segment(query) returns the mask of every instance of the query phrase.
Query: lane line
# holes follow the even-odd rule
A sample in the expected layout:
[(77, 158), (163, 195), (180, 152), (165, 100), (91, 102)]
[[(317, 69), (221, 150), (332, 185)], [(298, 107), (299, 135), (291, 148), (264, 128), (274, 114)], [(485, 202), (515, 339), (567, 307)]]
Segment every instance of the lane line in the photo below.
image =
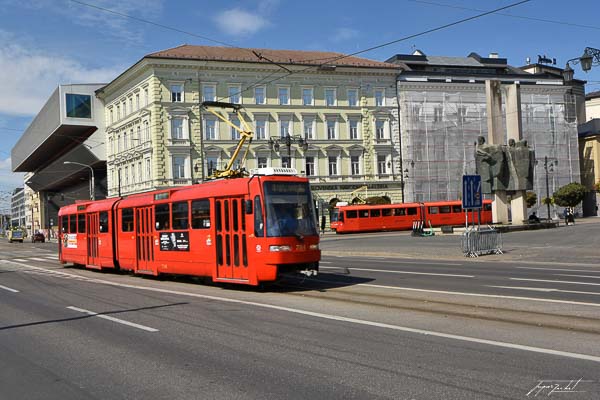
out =
[[(229, 303), (249, 305), (261, 308), (271, 309), (320, 318), (388, 329), (392, 330), (412, 333), (461, 341), (513, 349), (558, 356), (595, 362), (600, 364), (600, 357), (592, 355), (562, 351), (557, 350), (490, 340), (473, 337), (462, 336), (427, 330), (418, 329), (383, 323), (320, 313), (263, 303), (254, 302), (214, 296), (197, 294), (166, 289), (154, 288), (135, 285), (111, 282), (104, 280), (96, 279), (95, 282), (113, 286), (170, 294), (199, 298)], [(14, 263), (28, 267), (32, 266)], [(600, 304), (593, 304), (596, 306), (600, 306)]]
[(118, 323), (136, 328), (150, 332), (157, 332), (160, 330), (142, 325), (120, 319), (116, 318), (110, 316), (97, 313), (87, 310), (79, 308), (71, 306), (65, 308), (86, 314)]
[(549, 280), (539, 279), (517, 278), (512, 278), (511, 276), (510, 280), (523, 281), (539, 282), (552, 283), (557, 283), (574, 284), (583, 285), (600, 286), (600, 283), (583, 282), (573, 281), (569, 281)]
[(527, 267), (515, 267), (518, 269), (537, 270), (558, 271), (579, 272), (596, 273), (594, 272), (600, 273), (600, 270), (589, 270), (569, 269), (551, 268), (547, 268)]
[(436, 261), (428, 262), (418, 262), (418, 260), (406, 259), (389, 259), (389, 257), (375, 257), (371, 258), (363, 257), (356, 257), (336, 256), (332, 256), (338, 258), (352, 258), (353, 261), (360, 260), (365, 260), (369, 262), (382, 263), (404, 264), (423, 265), (431, 265), (454, 266), (464, 266), (464, 264), (458, 263), (453, 263)]
[(19, 293), (19, 290), (14, 289), (1, 285), (0, 284), (0, 289), (2, 289), (15, 293)]
[(576, 277), (587, 278), (596, 279), (600, 279), (600, 276), (579, 275), (574, 274), (555, 274), (553, 275), (560, 276), (565, 276)]
[(544, 288), (522, 287), (501, 286), (497, 286), (487, 285), (487, 287), (503, 288), (508, 289), (528, 290), (532, 291), (549, 292), (572, 293), (576, 294), (595, 295), (600, 296), (600, 293), (596, 292), (576, 291), (565, 290), (552, 288)]
[(344, 269), (361, 271), (376, 272), (392, 273), (397, 274), (411, 274), (416, 275), (439, 276), (452, 277), (469, 278), (474, 278), (474, 276), (472, 275), (445, 274), (439, 273), (412, 272), (406, 271), (399, 271), (376, 269), (359, 268), (351, 267), (321, 267), (324, 269)]
[(395, 290), (401, 290), (418, 292), (429, 293), (445, 294), (478, 297), (493, 298), (530, 301), (539, 302), (557, 303), (561, 304), (580, 305), (596, 307), (600, 307), (600, 303), (594, 303), (571, 301), (566, 300), (550, 299), (534, 298), (517, 296), (499, 295), (476, 293), (470, 293), (438, 290), (413, 288), (381, 285), (367, 284), (358, 284), (354, 286), (362, 286)]
[(24, 262), (28, 261), (25, 259), (13, 259), (12, 261)]
[(41, 261), (47, 261), (46, 259), (42, 258), (35, 257), (31, 257), (30, 260)]

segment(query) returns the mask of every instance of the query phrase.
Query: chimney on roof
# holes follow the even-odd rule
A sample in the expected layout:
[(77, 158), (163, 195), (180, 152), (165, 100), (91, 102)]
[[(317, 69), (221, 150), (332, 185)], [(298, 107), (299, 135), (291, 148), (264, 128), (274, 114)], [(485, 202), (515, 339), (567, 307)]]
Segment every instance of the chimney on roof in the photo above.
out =
[(489, 57), (488, 58), (496, 59), (499, 58), (499, 54), (496, 52), (491, 52), (493, 53), (489, 53)]

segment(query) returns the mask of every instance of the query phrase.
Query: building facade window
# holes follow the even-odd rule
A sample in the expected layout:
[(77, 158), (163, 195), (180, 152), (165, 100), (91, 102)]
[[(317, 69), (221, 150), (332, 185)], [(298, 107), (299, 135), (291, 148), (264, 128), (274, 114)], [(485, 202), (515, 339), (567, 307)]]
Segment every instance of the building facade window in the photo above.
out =
[(114, 120), (113, 111), (112, 107), (109, 111), (109, 124), (113, 124)]
[(315, 127), (315, 119), (313, 118), (305, 118), (303, 121), (303, 128), (304, 138), (307, 139), (315, 139), (314, 133)]
[(306, 175), (309, 176), (315, 176), (315, 158), (311, 156), (307, 157), (306, 158), (305, 167)]
[(172, 84), (170, 85), (171, 97), (171, 101), (174, 102), (182, 102), (183, 100), (183, 85), (181, 84)]
[(241, 104), (241, 86), (239, 85), (231, 85), (228, 87), (228, 91), (229, 99), (230, 103), (239, 104)]
[(357, 176), (360, 175), (360, 157), (357, 155), (352, 155), (350, 159), (351, 165), (351, 173), (353, 176)]
[(334, 88), (325, 88), (324, 92), (325, 102), (326, 106), (335, 106), (337, 103), (336, 93), (336, 89)]
[(314, 100), (313, 97), (313, 88), (302, 88), (302, 97), (303, 105), (305, 106), (309, 106), (313, 105)]
[(127, 104), (125, 100), (124, 99), (122, 103), (123, 117), (126, 117), (128, 115), (127, 108)]
[(139, 110), (140, 108), (140, 97), (139, 93), (136, 93), (136, 110)]
[(377, 158), (377, 168), (378, 172), (380, 175), (384, 175), (388, 173), (387, 168), (387, 160), (385, 155), (378, 155)]
[(348, 123), (349, 129), (349, 135), (350, 139), (355, 139), (353, 140), (359, 139), (359, 121), (356, 119), (349, 119)]
[(174, 139), (185, 139), (184, 128), (183, 124), (185, 119), (181, 118), (172, 118), (171, 121), (171, 138)]
[(149, 93), (148, 88), (145, 88), (144, 91), (144, 106), (147, 106), (149, 103)]
[(290, 89), (289, 87), (278, 87), (278, 95), (279, 105), (289, 105), (290, 103), (290, 99), (289, 95)]
[(217, 138), (217, 122), (214, 118), (210, 118), (210, 117), (205, 119), (204, 123), (205, 125), (204, 129), (205, 135), (205, 139), (210, 140), (216, 140)]
[(375, 123), (376, 139), (381, 140), (385, 139), (385, 120), (380, 119), (376, 119)]
[(327, 138), (328, 140), (332, 140), (337, 139), (337, 120), (333, 118), (329, 118), (326, 120)]
[(338, 166), (337, 164), (338, 160), (337, 156), (329, 156), (328, 159), (328, 166), (329, 176), (337, 176), (338, 174)]
[(186, 157), (178, 156), (173, 156), (172, 161), (173, 159), (173, 178), (176, 179), (181, 179), (186, 178), (185, 173), (186, 169), (185, 167), (186, 161)]
[(209, 176), (215, 173), (216, 170), (218, 165), (218, 158), (213, 156), (210, 156), (206, 158), (207, 171), (207, 175)]
[(212, 84), (210, 85), (203, 85), (202, 92), (203, 90), (203, 101), (215, 101), (216, 97), (216, 85)]
[(267, 124), (266, 123), (266, 119), (263, 117), (259, 118), (257, 118), (255, 122), (255, 137), (257, 140), (261, 139), (266, 139), (267, 135), (266, 128)]
[(358, 90), (356, 89), (348, 89), (347, 93), (348, 97), (348, 102), (350, 107), (354, 107), (358, 106)]
[(384, 106), (385, 106), (385, 89), (381, 88), (377, 88), (374, 90), (375, 98), (375, 105), (379, 107)]
[[(231, 139), (234, 140), (239, 140), (240, 138), (240, 132), (236, 129), (234, 127), (230, 127)], [(230, 118), (230, 122), (237, 127), (239, 127), (240, 123), (239, 119), (235, 116), (231, 116)]]
[(290, 133), (290, 127), (291, 121), (290, 117), (282, 117), (279, 122), (280, 128), (280, 137), (285, 137), (289, 135)]
[(147, 158), (145, 162), (146, 166), (146, 173), (145, 178), (147, 181), (151, 180), (152, 176), (151, 165), (151, 159), (149, 158)]
[(129, 146), (128, 145), (128, 136), (126, 130), (123, 134), (123, 149), (126, 150), (127, 150)]
[(266, 104), (266, 87), (264, 86), (258, 86), (254, 88), (254, 96), (255, 104)]
[(144, 121), (143, 126), (144, 124), (144, 141), (150, 141), (150, 132), (149, 125), (148, 121)]
[(121, 119), (121, 110), (120, 105), (117, 105), (116, 107), (117, 113), (116, 111), (117, 115), (117, 121)]
[(133, 112), (134, 111), (133, 104), (133, 97), (129, 97), (129, 108), (130, 112)]
[(291, 160), (289, 156), (282, 156), (281, 159), (281, 167), (286, 168), (291, 168)]
[(265, 157), (258, 157), (257, 160), (257, 167), (260, 168), (265, 168), (268, 166), (267, 163), (267, 158)]

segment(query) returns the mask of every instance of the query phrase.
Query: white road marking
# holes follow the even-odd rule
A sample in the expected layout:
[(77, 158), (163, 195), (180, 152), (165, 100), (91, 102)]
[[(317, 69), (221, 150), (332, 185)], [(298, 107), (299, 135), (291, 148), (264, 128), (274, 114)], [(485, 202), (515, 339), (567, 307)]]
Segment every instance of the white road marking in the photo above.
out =
[(14, 259), (12, 261), (25, 262), (28, 260), (22, 259)]
[(583, 278), (600, 279), (600, 276), (581, 275), (570, 274), (556, 274), (554, 275), (561, 276), (579, 277)]
[(1, 285), (0, 284), (0, 289), (3, 289), (14, 293), (18, 293), (19, 291), (19, 290), (14, 289)]
[(381, 272), (399, 274), (407, 274), (420, 275), (437, 276), (456, 277), (467, 278), (474, 278), (474, 276), (470, 275), (447, 274), (437, 273), (414, 272), (404, 271), (400, 271), (377, 269), (372, 269), (349, 267), (321, 267), (324, 269), (345, 269), (361, 271), (377, 272)]
[(354, 286), (362, 286), (395, 290), (415, 291), (416, 292), (432, 293), (456, 295), (478, 297), (495, 298), (519, 300), (554, 303), (589, 306), (596, 307), (600, 307), (600, 303), (593, 303), (570, 301), (565, 300), (549, 299), (533, 298), (517, 296), (495, 295), (489, 294), (471, 293), (436, 290), (391, 286), (368, 284), (358, 284)]
[(544, 288), (522, 287), (500, 286), (496, 286), (488, 285), (488, 287), (502, 288), (509, 289), (528, 290), (532, 291), (549, 292), (572, 293), (576, 294), (595, 295), (600, 296), (599, 292), (574, 291), (551, 288)]
[(122, 324), (133, 327), (150, 332), (158, 332), (158, 329), (153, 328), (146, 326), (123, 320), (109, 316), (97, 313), (83, 309), (72, 306), (66, 308), (69, 309), (90, 315)]
[(34, 257), (29, 258), (32, 260), (39, 261), (47, 261), (46, 259), (42, 258)]
[(58, 258), (58, 256), (54, 255), (50, 256), (45, 256), (46, 260), (47, 259), (57, 260)]
[(572, 284), (585, 285), (600, 286), (600, 283), (581, 282), (575, 281), (569, 281), (549, 280), (539, 279), (517, 278), (509, 278), (510, 280), (523, 281), (541, 282), (552, 283), (561, 283)]
[(596, 273), (594, 272), (600, 273), (600, 270), (589, 270), (569, 269), (551, 268), (547, 268), (527, 267), (515, 267), (518, 269), (537, 270), (558, 271), (579, 272)]
[[(424, 261), (426, 262), (420, 262), (417, 260), (400, 260), (396, 259), (390, 260), (382, 260), (368, 259), (369, 262), (382, 263), (402, 264), (421, 265), (431, 265), (454, 266), (462, 266), (463, 264), (458, 263), (438, 262), (433, 262), (435, 261), (430, 262)], [(355, 258), (360, 258), (359, 256)]]
[[(269, 304), (191, 293), (165, 289), (155, 288), (112, 282), (104, 280), (96, 279), (95, 282), (112, 286), (143, 290), (161, 293), (172, 294), (205, 299), (230, 303), (249, 305), (257, 307), (282, 311), (325, 319), (383, 328), (393, 330), (468, 342), (539, 353), (578, 359), (591, 361), (600, 363), (600, 357), (586, 354), (568, 352), (551, 349), (529, 346), (465, 336), (449, 334), (434, 331), (418, 329), (383, 323), (314, 312)], [(554, 302), (600, 306), (600, 304), (557, 301), (550, 301)], [(467, 295), (490, 297), (519, 298), (508, 296), (499, 296), (472, 294)], [(523, 298), (522, 299), (541, 301), (549, 301), (541, 299)], [(13, 263), (24, 267), (37, 268), (28, 265)], [(360, 284), (360, 286), (370, 286), (367, 284)]]

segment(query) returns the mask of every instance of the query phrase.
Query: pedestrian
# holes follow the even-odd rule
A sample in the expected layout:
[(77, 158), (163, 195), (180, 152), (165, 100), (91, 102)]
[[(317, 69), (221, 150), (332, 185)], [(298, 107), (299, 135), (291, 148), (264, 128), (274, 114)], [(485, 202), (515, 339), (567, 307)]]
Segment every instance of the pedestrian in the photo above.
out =
[(321, 235), (324, 235), (325, 230), (326, 226), (326, 216), (324, 215), (322, 215), (321, 220)]
[(566, 227), (568, 224), (568, 217), (569, 211), (568, 213), (568, 208), (564, 208), (563, 213), (563, 215), (565, 222)]

